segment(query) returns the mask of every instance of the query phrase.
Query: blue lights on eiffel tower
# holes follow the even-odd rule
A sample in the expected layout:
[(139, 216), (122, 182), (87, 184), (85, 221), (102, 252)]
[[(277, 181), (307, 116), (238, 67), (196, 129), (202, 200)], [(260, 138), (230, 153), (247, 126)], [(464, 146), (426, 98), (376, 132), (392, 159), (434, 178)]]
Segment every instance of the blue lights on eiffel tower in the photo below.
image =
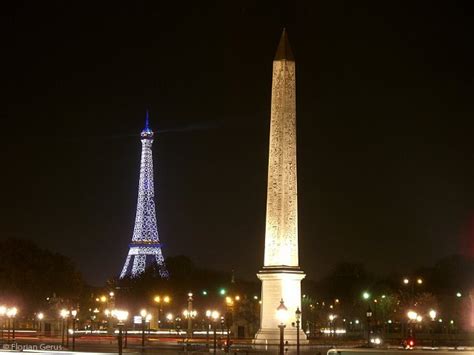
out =
[(146, 268), (156, 263), (161, 277), (166, 278), (169, 276), (164, 260), (158, 233), (154, 195), (153, 165), (152, 148), (154, 133), (149, 126), (149, 115), (147, 110), (145, 127), (141, 133), (141, 140), (142, 146), (139, 187), (136, 217), (132, 240), (128, 254), (120, 276), (121, 279), (127, 276), (135, 277), (144, 272)]

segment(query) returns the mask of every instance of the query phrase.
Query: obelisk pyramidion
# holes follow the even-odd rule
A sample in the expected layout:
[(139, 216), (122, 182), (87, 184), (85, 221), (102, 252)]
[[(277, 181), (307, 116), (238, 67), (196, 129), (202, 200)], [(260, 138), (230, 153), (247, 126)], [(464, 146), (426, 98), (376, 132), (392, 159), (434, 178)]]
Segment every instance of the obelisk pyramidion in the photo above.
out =
[[(257, 276), (262, 281), (260, 327), (254, 340), (255, 344), (277, 344), (279, 340), (279, 321), (277, 317), (277, 309), (282, 299), (288, 310), (288, 317), (285, 330), (285, 340), (294, 345), (296, 337), (296, 329), (290, 325), (296, 321), (295, 312), (298, 307), (301, 311), (301, 281), (305, 276), (304, 272), (299, 268), (298, 253), (297, 196), (296, 119), (295, 84), (295, 63), (285, 29), (283, 31), (273, 64), (270, 135), (265, 244), (264, 266)], [(303, 343), (307, 341), (304, 332), (300, 331), (300, 338)]]

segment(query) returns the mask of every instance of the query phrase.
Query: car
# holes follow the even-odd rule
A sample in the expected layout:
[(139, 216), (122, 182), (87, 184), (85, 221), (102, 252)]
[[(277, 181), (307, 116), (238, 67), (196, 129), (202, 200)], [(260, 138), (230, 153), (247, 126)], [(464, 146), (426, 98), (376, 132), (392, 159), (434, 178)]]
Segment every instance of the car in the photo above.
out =
[(415, 339), (411, 337), (407, 338), (402, 341), (402, 345), (404, 349), (409, 350), (413, 349), (415, 345)]

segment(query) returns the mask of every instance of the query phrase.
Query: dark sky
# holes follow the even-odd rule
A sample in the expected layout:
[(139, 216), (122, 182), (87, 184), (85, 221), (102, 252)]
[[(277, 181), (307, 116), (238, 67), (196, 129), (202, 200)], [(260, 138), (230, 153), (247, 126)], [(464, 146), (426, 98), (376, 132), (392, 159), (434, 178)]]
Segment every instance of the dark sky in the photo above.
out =
[(32, 239), (39, 245), (71, 256), (90, 282), (97, 284), (120, 272), (132, 234), (137, 194), (140, 151), (139, 133), (142, 128), (146, 108), (150, 108), (152, 129), (158, 131), (154, 146), (155, 172), (159, 230), (166, 256), (186, 254), (201, 266), (229, 270), (235, 267), (237, 276), (252, 278), (263, 262), (263, 250), (272, 60), (283, 25), (287, 27), (297, 66), (297, 93), (300, 260), (309, 278), (318, 279), (339, 261), (361, 261), (378, 272), (403, 271), (456, 252), (473, 253), (474, 199), (473, 2), (297, 1), (278, 6), (277, 1), (246, 1), (182, 2), (165, 1), (93, 2), (16, 1), (15, 7), (2, 10), (3, 53), (2, 78), (4, 88), (1, 125), (1, 238), (14, 237)]

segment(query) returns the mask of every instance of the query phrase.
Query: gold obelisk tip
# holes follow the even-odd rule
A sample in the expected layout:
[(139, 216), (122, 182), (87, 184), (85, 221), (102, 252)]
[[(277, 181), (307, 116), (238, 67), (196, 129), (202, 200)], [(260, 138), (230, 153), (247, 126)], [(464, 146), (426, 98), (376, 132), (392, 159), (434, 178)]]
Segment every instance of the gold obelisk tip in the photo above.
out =
[(283, 60), (294, 61), (294, 57), (290, 46), (287, 34), (286, 29), (284, 28), (281, 36), (274, 60), (276, 61), (279, 60)]

